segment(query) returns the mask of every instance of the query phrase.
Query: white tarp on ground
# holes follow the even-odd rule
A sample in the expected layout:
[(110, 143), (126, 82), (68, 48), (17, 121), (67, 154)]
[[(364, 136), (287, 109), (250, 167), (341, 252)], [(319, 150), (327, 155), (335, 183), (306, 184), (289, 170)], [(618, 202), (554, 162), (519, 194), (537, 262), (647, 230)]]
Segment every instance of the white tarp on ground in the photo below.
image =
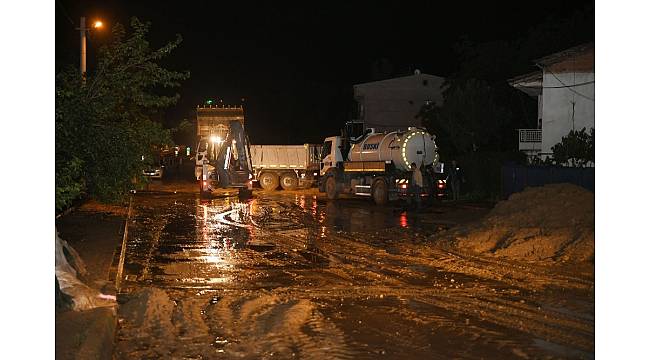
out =
[[(75, 250), (64, 240), (59, 237), (57, 232), (55, 232), (55, 275), (58, 280), (61, 291), (72, 298), (72, 308), (77, 311), (86, 310), (103, 306), (114, 306), (115, 302), (113, 297), (102, 294), (97, 290), (86, 285), (78, 279), (77, 274), (82, 275), (86, 273), (85, 267), (81, 258)], [(75, 266), (73, 267), (66, 256), (66, 251)]]

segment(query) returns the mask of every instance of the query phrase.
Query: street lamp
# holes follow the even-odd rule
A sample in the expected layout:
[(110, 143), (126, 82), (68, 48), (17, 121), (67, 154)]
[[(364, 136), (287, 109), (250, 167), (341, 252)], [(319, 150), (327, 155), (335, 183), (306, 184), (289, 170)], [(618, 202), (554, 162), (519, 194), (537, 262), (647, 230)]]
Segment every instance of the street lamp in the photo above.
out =
[[(86, 18), (81, 16), (80, 21), (80, 26), (78, 29), (80, 32), (80, 39), (81, 43), (80, 50), (80, 71), (82, 78), (83, 84), (86, 80), (86, 32), (90, 30), (90, 29), (86, 27)], [(93, 23), (92, 28), (99, 29), (103, 27), (102, 21), (98, 20)]]

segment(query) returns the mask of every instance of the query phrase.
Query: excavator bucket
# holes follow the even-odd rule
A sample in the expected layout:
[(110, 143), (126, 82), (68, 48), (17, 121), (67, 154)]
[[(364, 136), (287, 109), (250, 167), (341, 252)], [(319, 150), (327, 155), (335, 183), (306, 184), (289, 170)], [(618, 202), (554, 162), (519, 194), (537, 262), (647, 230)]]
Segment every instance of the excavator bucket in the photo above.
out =
[(248, 138), (242, 123), (238, 121), (230, 121), (228, 135), (223, 144), (216, 159), (210, 162), (215, 168), (218, 175), (218, 187), (225, 188), (229, 187), (234, 188), (250, 188), (252, 184), (252, 168), (249, 144)]

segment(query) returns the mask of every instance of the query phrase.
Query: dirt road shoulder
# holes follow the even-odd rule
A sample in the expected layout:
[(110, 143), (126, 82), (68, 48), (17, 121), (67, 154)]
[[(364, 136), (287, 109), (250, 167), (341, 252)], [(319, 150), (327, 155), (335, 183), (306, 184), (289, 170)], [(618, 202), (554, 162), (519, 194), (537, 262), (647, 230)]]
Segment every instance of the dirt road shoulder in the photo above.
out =
[[(109, 279), (109, 272), (116, 248), (121, 241), (128, 207), (120, 206), (109, 206), (93, 202), (87, 202), (75, 210), (57, 219), (56, 224), (60, 237), (65, 240), (79, 253), (89, 273), (81, 279), (86, 284), (106, 294), (114, 294), (114, 284)], [(57, 311), (55, 316), (56, 330), (56, 359), (88, 358), (112, 359), (113, 341), (116, 324), (116, 318), (113, 310), (108, 308), (99, 308), (80, 312), (70, 311)]]

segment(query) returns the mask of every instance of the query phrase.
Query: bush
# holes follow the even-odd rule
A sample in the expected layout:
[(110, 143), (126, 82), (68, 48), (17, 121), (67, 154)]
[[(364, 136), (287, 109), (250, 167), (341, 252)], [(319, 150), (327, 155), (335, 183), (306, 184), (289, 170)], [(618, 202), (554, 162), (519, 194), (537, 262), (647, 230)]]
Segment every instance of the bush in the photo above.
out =
[(595, 162), (595, 131), (592, 127), (588, 135), (585, 127), (579, 131), (571, 130), (567, 136), (563, 137), (561, 142), (552, 147), (553, 157), (552, 163), (559, 165), (565, 165), (579, 167), (584, 167)]

